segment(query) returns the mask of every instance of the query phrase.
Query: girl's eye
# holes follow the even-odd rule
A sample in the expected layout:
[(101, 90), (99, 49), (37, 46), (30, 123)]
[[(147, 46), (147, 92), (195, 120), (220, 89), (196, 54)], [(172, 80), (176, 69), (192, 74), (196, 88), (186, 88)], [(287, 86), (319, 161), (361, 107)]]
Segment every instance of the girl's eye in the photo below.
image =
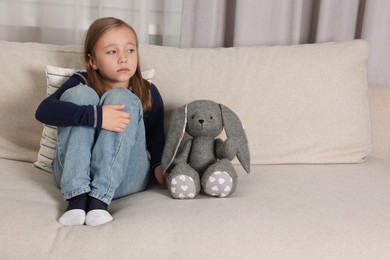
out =
[(128, 49), (127, 52), (130, 53), (134, 53), (136, 51), (133, 49)]
[(105, 54), (115, 54), (117, 52), (114, 50), (110, 50), (112, 51), (109, 51)]

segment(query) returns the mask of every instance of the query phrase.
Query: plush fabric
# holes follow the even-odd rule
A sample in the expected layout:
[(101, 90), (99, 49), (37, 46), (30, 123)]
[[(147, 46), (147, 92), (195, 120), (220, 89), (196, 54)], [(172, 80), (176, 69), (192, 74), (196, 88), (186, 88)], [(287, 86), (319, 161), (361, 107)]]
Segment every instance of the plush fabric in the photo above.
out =
[[(236, 156), (245, 170), (250, 173), (250, 159), (249, 146), (247, 138), (241, 122), (237, 115), (229, 108), (222, 104), (209, 100), (194, 100), (188, 104), (184, 104), (172, 113), (166, 137), (166, 142), (163, 153), (161, 163), (161, 169), (164, 173), (168, 170), (170, 173), (167, 179), (167, 186), (174, 198), (183, 199), (190, 199), (195, 198), (202, 187), (204, 192), (210, 196), (225, 197), (233, 193), (237, 184), (237, 175), (230, 161)], [(187, 140), (180, 152), (177, 153), (180, 144), (184, 135), (184, 130), (189, 136), (191, 140)], [(227, 137), (224, 141), (216, 138), (224, 130)]]
[[(37, 167), (48, 172), (52, 173), (52, 162), (54, 158), (55, 154), (57, 134), (57, 128), (53, 126), (48, 125), (44, 125), (42, 133), (42, 136), (38, 153), (37, 160), (34, 164)], [(48, 65), (46, 69), (47, 85), (47, 95), (54, 93), (67, 79), (77, 71), (77, 69), (69, 68), (64, 68)], [(151, 81), (154, 74), (154, 69), (142, 71), (142, 75), (146, 80)]]

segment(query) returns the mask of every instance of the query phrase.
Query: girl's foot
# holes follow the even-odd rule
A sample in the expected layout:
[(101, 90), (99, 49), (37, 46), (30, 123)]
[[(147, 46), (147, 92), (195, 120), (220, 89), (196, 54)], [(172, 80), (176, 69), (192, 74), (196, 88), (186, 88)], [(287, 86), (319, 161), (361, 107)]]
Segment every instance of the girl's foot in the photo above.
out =
[(86, 214), (85, 210), (79, 209), (73, 209), (67, 211), (60, 217), (59, 222), (60, 223), (63, 225), (67, 226), (84, 225), (86, 218)]
[(86, 216), (86, 225), (91, 226), (97, 226), (105, 224), (110, 222), (114, 219), (113, 218), (109, 212), (105, 210), (97, 209), (96, 209), (88, 212)]
[(88, 200), (87, 212), (85, 223), (89, 226), (97, 226), (105, 224), (112, 221), (114, 219), (113, 218), (107, 209), (109, 205), (100, 200), (90, 196), (89, 195)]
[(66, 212), (60, 217), (59, 222), (63, 225), (69, 226), (80, 225), (84, 225), (86, 218), (86, 212), (87, 198), (87, 194), (81, 194), (72, 198), (68, 199), (68, 207)]

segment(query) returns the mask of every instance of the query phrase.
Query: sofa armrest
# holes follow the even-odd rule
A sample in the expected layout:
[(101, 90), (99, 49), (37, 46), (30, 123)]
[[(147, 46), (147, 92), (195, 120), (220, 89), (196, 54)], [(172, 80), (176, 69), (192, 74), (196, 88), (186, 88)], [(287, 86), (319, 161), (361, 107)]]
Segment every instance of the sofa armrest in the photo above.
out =
[(369, 84), (368, 95), (370, 109), (372, 138), (372, 156), (380, 158), (390, 162), (390, 85)]

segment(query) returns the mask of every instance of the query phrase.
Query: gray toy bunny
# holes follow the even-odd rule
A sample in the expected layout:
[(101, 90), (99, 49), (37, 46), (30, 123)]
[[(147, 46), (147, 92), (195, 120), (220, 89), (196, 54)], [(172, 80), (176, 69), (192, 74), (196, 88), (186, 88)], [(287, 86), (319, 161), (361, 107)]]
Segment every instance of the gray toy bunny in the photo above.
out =
[[(172, 113), (169, 126), (161, 164), (163, 173), (170, 171), (167, 181), (168, 189), (173, 197), (179, 199), (188, 199), (195, 198), (199, 193), (202, 188), (207, 195), (219, 197), (225, 197), (231, 194), (235, 191), (237, 183), (237, 175), (233, 166), (230, 161), (236, 156), (247, 173), (250, 171), (250, 158), (248, 141), (243, 127), (238, 117), (232, 110), (225, 106), (209, 100), (197, 100), (180, 107)], [(193, 138), (186, 141), (180, 153), (176, 155), (185, 132), (186, 132)], [(221, 133), (224, 128), (227, 138), (223, 141), (217, 137)]]

